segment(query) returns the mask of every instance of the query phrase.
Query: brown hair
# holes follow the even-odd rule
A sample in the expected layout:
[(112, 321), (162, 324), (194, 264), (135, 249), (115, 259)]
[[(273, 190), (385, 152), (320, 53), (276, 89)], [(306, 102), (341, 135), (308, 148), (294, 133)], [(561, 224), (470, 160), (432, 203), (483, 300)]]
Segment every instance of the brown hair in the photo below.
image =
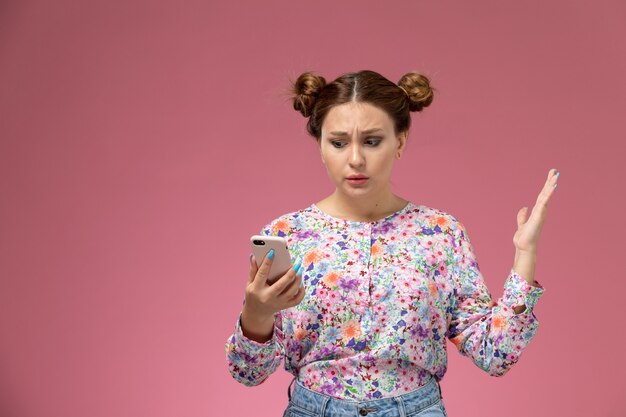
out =
[(309, 118), (307, 125), (307, 132), (317, 140), (321, 139), (321, 129), (324, 119), (332, 107), (353, 101), (370, 103), (384, 110), (394, 122), (396, 134), (409, 129), (411, 122), (410, 111), (420, 111), (432, 103), (434, 90), (430, 85), (430, 81), (426, 76), (416, 72), (411, 72), (404, 75), (397, 85), (376, 72), (368, 70), (343, 74), (328, 85), (324, 78), (310, 71), (302, 73), (292, 85), (293, 107), (304, 116)]

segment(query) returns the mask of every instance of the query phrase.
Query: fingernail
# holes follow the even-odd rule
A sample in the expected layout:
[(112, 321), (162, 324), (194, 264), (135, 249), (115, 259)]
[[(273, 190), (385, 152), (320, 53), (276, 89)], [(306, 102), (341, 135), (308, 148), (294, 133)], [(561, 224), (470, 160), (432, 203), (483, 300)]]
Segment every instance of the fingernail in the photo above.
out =
[(298, 271), (301, 265), (301, 260), (299, 260), (294, 266), (293, 268), (295, 272), (299, 272)]
[(558, 184), (554, 184), (553, 188), (556, 189)]
[(561, 173), (557, 171), (556, 175), (557, 179), (559, 178), (560, 174)]
[(270, 249), (270, 250), (268, 254), (268, 258), (271, 260), (273, 259), (274, 255), (274, 249)]
[(253, 255), (251, 252), (250, 256), (249, 261), (250, 259), (250, 264), (252, 264), (252, 259)]
[(302, 266), (301, 266), (298, 271), (297, 275), (302, 276), (304, 271), (304, 267)]

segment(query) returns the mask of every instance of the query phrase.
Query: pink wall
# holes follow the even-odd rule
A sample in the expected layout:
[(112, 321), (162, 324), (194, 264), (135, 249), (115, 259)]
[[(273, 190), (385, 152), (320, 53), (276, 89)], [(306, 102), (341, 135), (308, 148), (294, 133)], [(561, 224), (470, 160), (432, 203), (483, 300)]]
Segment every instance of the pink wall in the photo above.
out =
[(353, 0), (304, 2), (282, 1), (243, 2), (187, 1), (4, 1), (0, 2), (0, 415), (4, 417), (268, 416), (280, 416), (286, 405), (289, 377), (282, 368), (260, 387), (248, 388), (235, 382), (227, 372), (223, 348), (240, 309), (248, 270), (248, 237), (271, 219), (319, 200), (333, 190), (311, 140), (305, 133), (305, 121), (281, 95), (289, 79), (310, 68), (331, 80), (347, 70), (375, 69), (395, 81), (412, 68), (428, 73), (439, 92), (431, 108), (414, 117), (409, 149), (395, 171), (394, 192), (414, 202), (437, 207), (458, 217), (467, 226), (490, 290), (497, 298), (513, 260), (517, 210), (527, 204), (531, 208), (550, 168), (559, 168), (561, 175), (541, 239), (536, 277), (547, 289), (535, 311), (542, 325), (518, 364), (503, 378), (489, 377), (450, 347), (449, 370), (441, 385), (450, 416), (622, 416), (626, 413), (623, 315), (624, 283), (624, 157), (626, 93), (626, 4), (622, 1), (418, 1), (366, 2)]

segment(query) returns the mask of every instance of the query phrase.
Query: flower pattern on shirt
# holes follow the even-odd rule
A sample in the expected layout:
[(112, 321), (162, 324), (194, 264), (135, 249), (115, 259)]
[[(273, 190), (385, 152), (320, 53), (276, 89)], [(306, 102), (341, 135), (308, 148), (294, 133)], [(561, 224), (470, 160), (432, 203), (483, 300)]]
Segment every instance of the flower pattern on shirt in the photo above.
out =
[[(293, 262), (302, 261), (306, 295), (300, 304), (276, 313), (272, 339), (262, 344), (243, 336), (239, 319), (225, 346), (229, 371), (235, 379), (248, 386), (258, 385), (277, 369), (283, 358), (285, 368), (310, 389), (338, 398), (358, 401), (400, 395), (418, 388), (426, 382), (430, 373), (440, 380), (447, 370), (446, 338), (450, 340), (462, 355), (469, 357), (481, 369), (493, 376), (503, 376), (519, 359), (522, 352), (537, 331), (538, 321), (532, 310), (545, 289), (537, 282), (533, 287), (512, 269), (505, 281), (503, 295), (495, 302), (486, 286), (465, 227), (453, 216), (440, 210), (409, 202), (403, 209), (375, 222), (359, 222), (333, 218), (314, 205), (282, 216), (263, 227), (261, 234), (286, 237)], [(526, 305), (524, 312), (516, 314), (512, 307)]]

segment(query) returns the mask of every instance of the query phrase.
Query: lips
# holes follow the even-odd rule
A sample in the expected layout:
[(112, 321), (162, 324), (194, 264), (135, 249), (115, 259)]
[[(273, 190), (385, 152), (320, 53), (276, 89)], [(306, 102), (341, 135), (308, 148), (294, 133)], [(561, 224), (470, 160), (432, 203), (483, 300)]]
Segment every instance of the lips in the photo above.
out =
[(369, 182), (369, 178), (363, 175), (352, 175), (348, 177), (346, 177), (346, 182), (352, 186), (357, 187), (365, 186)]

